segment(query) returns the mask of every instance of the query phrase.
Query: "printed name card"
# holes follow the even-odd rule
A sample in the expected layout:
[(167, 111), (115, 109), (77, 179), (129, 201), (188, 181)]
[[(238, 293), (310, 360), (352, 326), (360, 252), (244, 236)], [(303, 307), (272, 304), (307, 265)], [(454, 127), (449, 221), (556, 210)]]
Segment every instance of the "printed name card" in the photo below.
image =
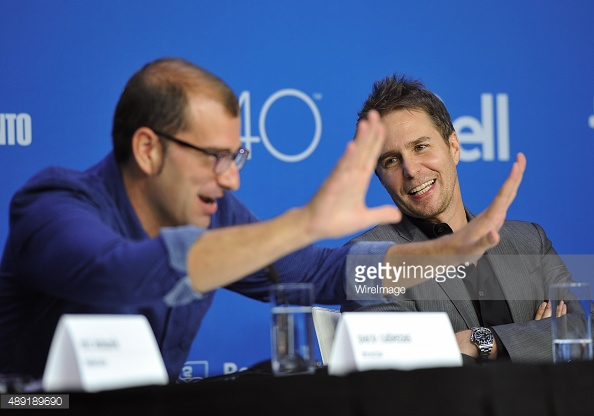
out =
[(449, 318), (445, 312), (360, 312), (356, 313), (343, 313), (338, 325), (328, 365), (329, 375), (343, 375), (355, 371), (363, 371), (375, 369), (393, 369), (408, 370), (420, 368), (462, 366), (462, 359)]
[(42, 382), (45, 391), (63, 391), (82, 390), (90, 392), (146, 385), (162, 385), (168, 383), (168, 376), (156, 341), (150, 325), (143, 315), (62, 315), (53, 338)]

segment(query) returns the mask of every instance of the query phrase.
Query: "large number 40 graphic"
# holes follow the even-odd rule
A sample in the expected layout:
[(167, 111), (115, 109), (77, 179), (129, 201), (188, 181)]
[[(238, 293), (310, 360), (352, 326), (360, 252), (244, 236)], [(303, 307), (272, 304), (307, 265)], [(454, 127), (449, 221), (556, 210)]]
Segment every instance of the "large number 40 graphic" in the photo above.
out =
[[(259, 118), (259, 132), (260, 136), (253, 136), (251, 125), (251, 100), (249, 91), (244, 91), (240, 94), (239, 103), (242, 111), (243, 127), (243, 133), (240, 140), (252, 155), (252, 143), (257, 143), (262, 142), (268, 151), (275, 157), (280, 160), (287, 162), (298, 162), (303, 160), (310, 156), (317, 147), (321, 137), (322, 131), (322, 122), (319, 110), (313, 100), (307, 95), (301, 91), (294, 89), (282, 89), (271, 95), (265, 102), (260, 111)], [(266, 119), (268, 111), (275, 102), (284, 97), (295, 97), (301, 100), (308, 106), (312, 113), (315, 124), (315, 129), (313, 137), (307, 148), (303, 151), (297, 154), (284, 154), (274, 147), (266, 131)]]

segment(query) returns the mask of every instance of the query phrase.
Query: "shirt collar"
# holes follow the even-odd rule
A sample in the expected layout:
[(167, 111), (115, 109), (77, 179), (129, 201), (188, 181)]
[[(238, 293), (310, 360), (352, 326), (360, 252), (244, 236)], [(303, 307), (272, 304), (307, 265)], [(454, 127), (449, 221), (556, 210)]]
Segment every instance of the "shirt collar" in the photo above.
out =
[(441, 236), (453, 233), (451, 227), (446, 223), (433, 223), (427, 220), (406, 216), (412, 223), (416, 226), (430, 239), (441, 237)]

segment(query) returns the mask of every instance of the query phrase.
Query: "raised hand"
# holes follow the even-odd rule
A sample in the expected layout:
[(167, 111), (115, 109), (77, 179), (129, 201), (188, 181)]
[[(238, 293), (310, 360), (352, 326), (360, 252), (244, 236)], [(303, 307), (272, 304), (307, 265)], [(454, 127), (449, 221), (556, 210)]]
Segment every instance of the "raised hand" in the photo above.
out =
[(355, 139), (348, 144), (345, 152), (329, 176), (309, 203), (303, 208), (308, 212), (310, 229), (315, 239), (338, 237), (356, 232), (379, 223), (392, 223), (400, 221), (402, 213), (394, 206), (390, 205), (374, 208), (368, 208), (365, 203), (365, 199), (372, 174), (374, 170), (385, 139), (385, 129), (377, 112), (371, 111), (367, 120), (363, 120), (359, 122)]
[[(484, 254), (486, 250), (498, 244), (500, 239), (499, 231), (503, 224), (509, 207), (515, 198), (518, 189), (521, 183), (526, 166), (526, 157), (521, 153), (519, 153), (508, 177), (491, 203), (485, 210), (457, 232), (445, 238), (445, 248), (443, 253), (460, 254), (466, 254), (471, 255), (467, 260), (474, 261)], [(472, 259), (472, 254), (477, 257)]]
[(331, 173), (308, 204), (300, 208), (291, 209), (279, 216), (270, 220), (243, 225), (208, 230), (195, 242), (188, 253), (188, 273), (195, 289), (204, 292), (230, 283), (250, 273), (266, 266), (275, 260), (320, 239), (339, 237), (357, 232), (378, 223), (398, 222), (402, 216), (394, 205), (369, 209), (364, 202), (371, 177), (385, 139), (385, 130), (378, 114), (372, 111), (368, 120), (359, 123), (355, 140), (349, 143), (345, 152)]
[(526, 167), (526, 159), (523, 154), (519, 153), (508, 177), (491, 203), (484, 211), (455, 233), (431, 241), (394, 245), (388, 251), (388, 255), (419, 254), (441, 255), (424, 259), (428, 263), (461, 264), (465, 262), (474, 262), (483, 255), (485, 251), (499, 243), (499, 231), (503, 224), (509, 207), (514, 200)]

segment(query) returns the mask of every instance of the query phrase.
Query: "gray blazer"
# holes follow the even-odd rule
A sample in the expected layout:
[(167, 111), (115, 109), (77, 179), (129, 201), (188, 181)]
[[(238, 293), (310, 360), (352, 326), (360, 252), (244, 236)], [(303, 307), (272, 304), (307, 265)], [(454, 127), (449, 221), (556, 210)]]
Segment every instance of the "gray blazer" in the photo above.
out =
[[(571, 276), (563, 262), (553, 248), (543, 229), (538, 224), (516, 221), (506, 221), (500, 232), (500, 243), (485, 254), (499, 282), (510, 309), (514, 323), (492, 327), (503, 343), (513, 361), (524, 362), (552, 362), (552, 354), (551, 319), (533, 320), (540, 303), (548, 299), (548, 289), (550, 284), (562, 282), (571, 282)], [(442, 283), (438, 283), (432, 280), (407, 290), (406, 294), (388, 303), (381, 303), (362, 307), (357, 310), (390, 311), (442, 311), (447, 312), (455, 332), (480, 325), (472, 303), (463, 281), (457, 277)], [(353, 239), (349, 243), (361, 241), (393, 241), (397, 243), (404, 243), (427, 240), (426, 235), (405, 217), (399, 224), (380, 225)], [(469, 213), (470, 219), (475, 216)], [(570, 305), (567, 313), (571, 313)]]

